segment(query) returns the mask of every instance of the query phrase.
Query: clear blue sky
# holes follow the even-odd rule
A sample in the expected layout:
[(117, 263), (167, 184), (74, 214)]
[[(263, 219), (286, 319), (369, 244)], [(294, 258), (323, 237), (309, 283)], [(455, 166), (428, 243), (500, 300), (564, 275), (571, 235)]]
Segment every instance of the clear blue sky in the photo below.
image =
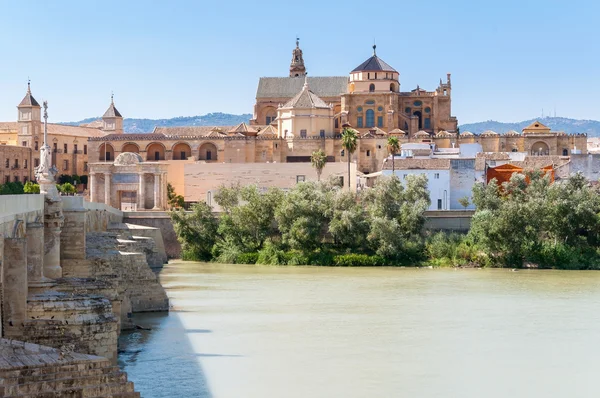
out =
[(453, 114), (463, 123), (486, 120), (517, 121), (541, 115), (542, 110), (566, 117), (600, 119), (598, 95), (600, 91), (600, 33), (598, 26), (600, 6), (597, 1), (508, 0), (500, 1), (388, 1), (370, 2), (307, 0), (293, 2), (264, 0), (260, 1), (22, 1), (0, 0), (0, 49), (0, 121), (16, 121), (16, 106), (24, 95), (29, 75), (36, 100), (49, 100), (51, 121), (74, 121), (103, 114), (114, 90), (117, 107), (125, 117), (165, 118), (203, 114), (210, 112), (251, 113), (259, 76), (286, 76), (296, 35), (300, 36), (309, 76), (344, 75), (371, 55), (374, 38), (379, 56), (400, 71), (402, 91), (412, 90), (417, 84), (431, 91), (448, 72), (452, 72), (453, 92)]

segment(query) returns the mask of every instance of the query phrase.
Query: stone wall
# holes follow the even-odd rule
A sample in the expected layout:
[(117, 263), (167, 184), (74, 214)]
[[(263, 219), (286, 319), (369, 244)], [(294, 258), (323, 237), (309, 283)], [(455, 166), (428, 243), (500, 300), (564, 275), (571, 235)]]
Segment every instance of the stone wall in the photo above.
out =
[(156, 248), (163, 258), (163, 263), (166, 263), (168, 259), (180, 258), (181, 254), (181, 246), (178, 241), (168, 212), (124, 212), (123, 222), (131, 226), (133, 225), (136, 230), (131, 233), (138, 236), (153, 238), (155, 243)]

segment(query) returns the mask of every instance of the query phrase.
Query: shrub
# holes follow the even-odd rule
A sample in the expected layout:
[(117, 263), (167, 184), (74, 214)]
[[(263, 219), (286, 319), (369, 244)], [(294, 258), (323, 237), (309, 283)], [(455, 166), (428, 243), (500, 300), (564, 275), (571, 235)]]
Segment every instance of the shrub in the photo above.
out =
[(343, 254), (341, 255), (337, 255), (333, 257), (333, 265), (337, 266), (352, 267), (361, 267), (382, 266), (386, 265), (385, 259), (381, 257), (376, 255), (358, 254)]
[(285, 253), (273, 242), (269, 239), (267, 239), (264, 244), (262, 249), (258, 253), (257, 264), (272, 265), (286, 265)]
[(40, 186), (30, 181), (27, 181), (23, 188), (24, 192), (24, 193), (31, 194), (39, 194), (40, 192)]
[(287, 265), (309, 265), (310, 263), (310, 257), (299, 251), (293, 250), (295, 251), (290, 251), (285, 253), (284, 255), (285, 261)]
[(259, 255), (256, 251), (252, 253), (241, 253), (237, 256), (236, 261), (237, 264), (256, 264)]

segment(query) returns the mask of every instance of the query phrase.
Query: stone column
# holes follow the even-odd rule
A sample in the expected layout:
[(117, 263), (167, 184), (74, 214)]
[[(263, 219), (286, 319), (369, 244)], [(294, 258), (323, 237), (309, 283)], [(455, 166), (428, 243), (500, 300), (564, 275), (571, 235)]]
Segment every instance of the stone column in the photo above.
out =
[(27, 242), (26, 238), (4, 238), (3, 282), (3, 328), (3, 335), (8, 338), (15, 338), (22, 337), (23, 325), (26, 319), (28, 287), (27, 276)]
[(159, 210), (160, 208), (160, 173), (154, 173), (154, 205), (153, 210)]
[(94, 185), (96, 181), (95, 176), (96, 173), (90, 173), (89, 176), (89, 182), (88, 180), (89, 186), (89, 200), (90, 202), (94, 202), (94, 195), (96, 190)]
[(27, 251), (27, 276), (29, 285), (35, 285), (47, 280), (44, 276), (43, 270), (44, 250), (44, 223), (34, 222), (32, 223), (28, 223), (26, 227)]
[(140, 172), (139, 174), (139, 178), (138, 201), (138, 210), (145, 210), (145, 181), (144, 176), (146, 175), (142, 172)]
[(44, 230), (44, 259), (43, 272), (44, 276), (54, 279), (62, 278), (62, 269), (60, 265), (60, 242), (61, 228), (58, 226), (47, 226)]
[(163, 210), (166, 210), (168, 206), (167, 189), (167, 185), (168, 181), (166, 172), (163, 172), (161, 177), (162, 185), (162, 193), (161, 197), (162, 207)]
[(105, 179), (105, 187), (104, 185), (105, 191), (105, 198), (104, 203), (107, 205), (111, 206), (111, 174), (110, 172), (106, 172), (104, 173)]

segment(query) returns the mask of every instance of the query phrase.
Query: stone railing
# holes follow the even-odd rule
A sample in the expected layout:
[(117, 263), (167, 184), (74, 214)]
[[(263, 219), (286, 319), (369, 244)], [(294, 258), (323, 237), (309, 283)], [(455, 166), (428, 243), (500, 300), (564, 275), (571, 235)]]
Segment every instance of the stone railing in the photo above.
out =
[[(4, 232), (5, 236), (13, 236), (14, 234), (12, 230), (15, 220), (32, 221), (39, 216), (43, 216), (44, 204), (44, 196), (39, 194), (32, 194), (30, 195), (0, 195), (0, 233)], [(11, 225), (3, 225), (8, 223)]]

